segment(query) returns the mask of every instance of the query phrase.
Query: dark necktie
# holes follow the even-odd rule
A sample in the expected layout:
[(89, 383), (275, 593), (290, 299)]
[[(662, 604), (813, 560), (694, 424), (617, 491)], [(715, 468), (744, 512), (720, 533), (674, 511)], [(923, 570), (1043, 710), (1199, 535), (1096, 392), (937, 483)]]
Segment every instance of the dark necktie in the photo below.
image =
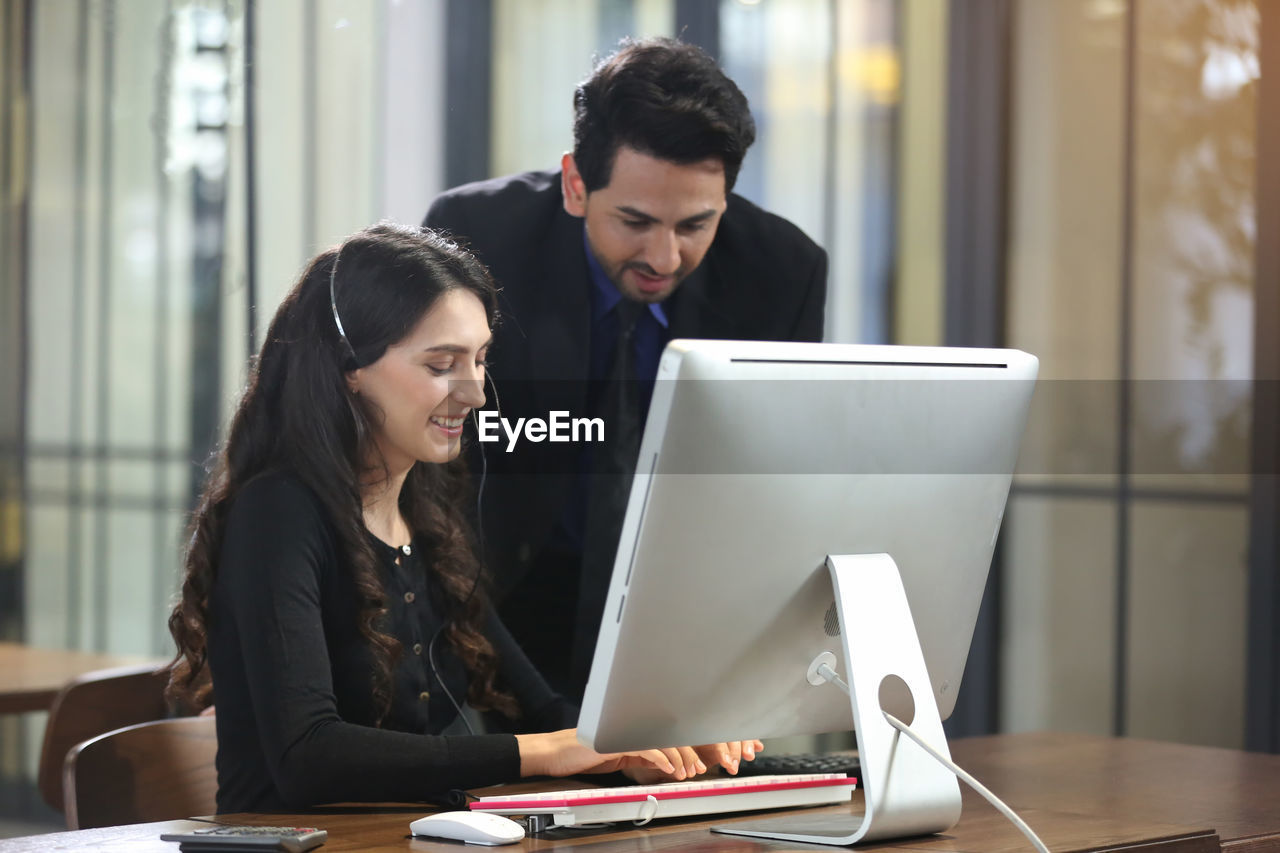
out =
[[(595, 467), (596, 472), (602, 474), (633, 474), (641, 436), (639, 388), (636, 380), (635, 340), (636, 330), (645, 305), (624, 299), (615, 308), (618, 323), (613, 361), (602, 397), (601, 413), (605, 420), (606, 438), (603, 457)], [(624, 492), (622, 497), (624, 510), (626, 496)]]
[(587, 677), (624, 518), (641, 437), (639, 389), (635, 374), (635, 332), (646, 306), (623, 298), (616, 306), (617, 334), (612, 363), (605, 386), (601, 391), (597, 415), (604, 420), (605, 441), (595, 447), (583, 548), (583, 566), (578, 601), (577, 636), (574, 643), (574, 658), (571, 663), (572, 679), (579, 695)]

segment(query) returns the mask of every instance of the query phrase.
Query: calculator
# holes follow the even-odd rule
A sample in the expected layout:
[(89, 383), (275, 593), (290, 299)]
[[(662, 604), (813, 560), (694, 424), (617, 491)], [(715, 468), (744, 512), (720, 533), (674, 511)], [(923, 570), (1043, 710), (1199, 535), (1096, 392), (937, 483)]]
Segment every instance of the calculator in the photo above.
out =
[(183, 853), (233, 853), (240, 851), (286, 851), (290, 853), (301, 853), (323, 844), (327, 838), (327, 831), (312, 827), (285, 827), (230, 825), (216, 825), (209, 828), (180, 833), (168, 833), (160, 836), (161, 840), (178, 842)]

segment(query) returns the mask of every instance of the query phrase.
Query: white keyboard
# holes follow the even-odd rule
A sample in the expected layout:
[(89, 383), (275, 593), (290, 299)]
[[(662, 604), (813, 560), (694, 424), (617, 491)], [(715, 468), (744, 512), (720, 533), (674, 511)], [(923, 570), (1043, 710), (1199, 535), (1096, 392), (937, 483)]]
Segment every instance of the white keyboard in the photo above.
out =
[(764, 809), (791, 808), (833, 804), (848, 801), (858, 781), (843, 774), (804, 774), (723, 778), (682, 782), (482, 797), (470, 803), (471, 810), (502, 814), (549, 815), (557, 826), (632, 820), (642, 825), (652, 819)]

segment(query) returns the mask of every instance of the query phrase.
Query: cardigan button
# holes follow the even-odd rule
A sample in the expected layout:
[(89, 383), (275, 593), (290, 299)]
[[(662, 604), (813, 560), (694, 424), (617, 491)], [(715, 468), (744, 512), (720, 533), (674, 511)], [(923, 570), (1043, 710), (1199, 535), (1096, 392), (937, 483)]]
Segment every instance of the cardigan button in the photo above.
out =
[(415, 599), (415, 594), (411, 591), (404, 593), (404, 601), (407, 603), (412, 603)]
[(420, 701), (427, 702), (430, 697), (430, 691), (422, 691), (419, 696)]
[(415, 643), (412, 648), (413, 654), (420, 656), (423, 650), (423, 647), (421, 643)]

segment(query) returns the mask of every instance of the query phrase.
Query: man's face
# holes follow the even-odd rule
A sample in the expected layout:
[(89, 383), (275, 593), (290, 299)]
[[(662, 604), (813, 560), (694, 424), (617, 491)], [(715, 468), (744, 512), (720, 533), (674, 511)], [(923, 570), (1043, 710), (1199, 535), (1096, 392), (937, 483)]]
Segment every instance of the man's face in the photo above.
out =
[(653, 304), (664, 300), (700, 264), (710, 246), (727, 203), (723, 163), (714, 158), (691, 164), (677, 164), (622, 147), (616, 153), (609, 184), (589, 194), (570, 153), (562, 159), (562, 185), (566, 212), (585, 219), (588, 244), (603, 270), (625, 298)]

